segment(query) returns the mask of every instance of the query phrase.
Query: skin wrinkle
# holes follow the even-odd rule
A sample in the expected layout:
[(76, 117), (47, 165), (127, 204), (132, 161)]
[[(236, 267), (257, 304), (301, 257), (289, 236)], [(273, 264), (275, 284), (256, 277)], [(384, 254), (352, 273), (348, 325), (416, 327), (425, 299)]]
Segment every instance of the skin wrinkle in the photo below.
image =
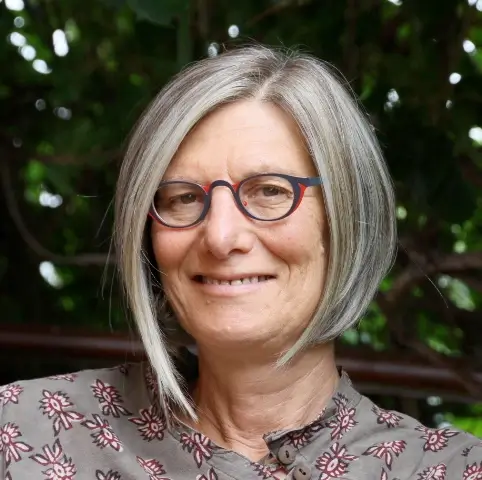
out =
[[(198, 407), (201, 421), (196, 427), (218, 444), (239, 452), (256, 461), (264, 457), (269, 452), (262, 438), (265, 433), (281, 430), (286, 430), (305, 425), (316, 418), (334, 392), (339, 379), (333, 362), (332, 344), (317, 347), (307, 355), (298, 358), (295, 364), (276, 372), (274, 380), (272, 368), (269, 364), (255, 366), (250, 363), (241, 371), (231, 370), (233, 379), (236, 378), (236, 385), (226, 380), (226, 368), (221, 369), (216, 365), (202, 365), (201, 372), (208, 371), (209, 375), (207, 379), (201, 374), (193, 397)], [(306, 385), (311, 385), (311, 391), (307, 402), (291, 402), (291, 406), (286, 399), (300, 397), (300, 391), (306, 391)], [(277, 420), (267, 427), (266, 418), (273, 418)], [(255, 371), (257, 376), (252, 378)]]
[[(320, 188), (310, 188), (297, 211), (285, 219), (275, 222), (256, 222), (240, 213), (228, 188), (215, 188), (210, 209), (202, 224), (186, 229), (171, 229), (153, 221), (151, 233), (152, 245), (159, 269), (166, 273), (161, 279), (165, 293), (181, 325), (197, 341), (200, 376), (193, 396), (199, 415), (198, 424), (182, 416), (185, 423), (206, 435), (219, 445), (256, 460), (266, 455), (267, 447), (262, 437), (267, 432), (303, 425), (316, 418), (332, 395), (338, 380), (332, 343), (308, 348), (280, 370), (274, 364), (296, 341), (309, 323), (317, 307), (323, 287), (327, 258), (327, 225)], [(276, 106), (253, 101), (240, 101), (217, 110), (201, 121), (184, 141), (164, 177), (168, 179), (184, 177), (205, 185), (219, 178), (234, 183), (259, 169), (259, 158), (263, 159), (262, 168), (275, 172), (289, 170), (299, 176), (315, 176), (316, 172), (295, 123)], [(227, 297), (210, 295), (191, 279), (198, 272), (209, 274), (267, 273), (276, 277), (246, 294)]]

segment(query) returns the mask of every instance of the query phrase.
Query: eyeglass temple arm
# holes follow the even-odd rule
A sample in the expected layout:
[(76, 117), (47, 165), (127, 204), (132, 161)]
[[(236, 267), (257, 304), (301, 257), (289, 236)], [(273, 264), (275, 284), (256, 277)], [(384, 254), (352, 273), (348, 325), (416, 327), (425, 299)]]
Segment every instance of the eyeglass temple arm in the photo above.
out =
[(309, 178), (304, 178), (299, 180), (299, 183), (304, 186), (307, 187), (320, 185), (324, 182), (323, 181), (321, 177), (307, 177)]

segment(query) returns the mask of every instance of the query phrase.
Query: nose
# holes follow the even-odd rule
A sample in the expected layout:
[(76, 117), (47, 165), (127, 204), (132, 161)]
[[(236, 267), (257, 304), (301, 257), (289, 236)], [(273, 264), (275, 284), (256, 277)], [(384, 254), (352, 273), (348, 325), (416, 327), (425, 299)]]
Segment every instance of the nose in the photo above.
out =
[(253, 248), (256, 236), (252, 229), (253, 227), (250, 221), (238, 208), (231, 192), (227, 187), (219, 187), (212, 190), (211, 195), (211, 202), (209, 211), (203, 223), (204, 233), (204, 243), (207, 250), (215, 257), (220, 260), (224, 260), (236, 253), (247, 253)]

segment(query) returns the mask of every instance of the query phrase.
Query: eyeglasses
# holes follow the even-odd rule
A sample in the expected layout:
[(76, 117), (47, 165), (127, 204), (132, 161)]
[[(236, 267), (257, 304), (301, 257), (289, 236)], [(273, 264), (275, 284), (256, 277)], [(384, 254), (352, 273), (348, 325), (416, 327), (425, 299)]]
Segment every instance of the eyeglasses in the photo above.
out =
[(193, 226), (201, 222), (206, 216), (210, 207), (212, 191), (216, 186), (224, 186), (230, 189), (240, 211), (252, 219), (263, 221), (276, 221), (285, 218), (293, 213), (299, 206), (303, 198), (306, 188), (323, 184), (320, 177), (298, 177), (282, 174), (258, 174), (247, 178), (235, 184), (222, 180), (217, 180), (205, 186), (190, 182), (177, 180), (161, 182), (155, 195), (149, 212), (152, 217), (163, 225), (173, 228), (185, 228)]

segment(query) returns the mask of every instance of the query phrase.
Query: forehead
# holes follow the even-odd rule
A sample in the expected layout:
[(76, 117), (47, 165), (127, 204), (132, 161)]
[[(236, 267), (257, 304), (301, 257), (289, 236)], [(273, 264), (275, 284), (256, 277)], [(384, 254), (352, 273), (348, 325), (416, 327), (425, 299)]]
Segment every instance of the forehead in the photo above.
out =
[(299, 176), (310, 176), (316, 173), (302, 136), (294, 120), (280, 108), (270, 103), (254, 101), (240, 101), (219, 108), (200, 121), (184, 140), (168, 168), (164, 178), (190, 178), (194, 180), (204, 181), (227, 177), (238, 180), (246, 175), (258, 172), (273, 172), (288, 173)]

